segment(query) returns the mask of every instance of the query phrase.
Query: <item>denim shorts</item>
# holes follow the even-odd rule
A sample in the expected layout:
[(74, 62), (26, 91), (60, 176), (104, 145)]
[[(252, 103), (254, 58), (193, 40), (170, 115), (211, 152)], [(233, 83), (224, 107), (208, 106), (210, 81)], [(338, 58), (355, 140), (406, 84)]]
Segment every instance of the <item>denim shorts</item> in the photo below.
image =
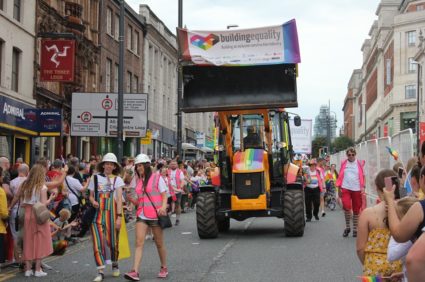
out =
[(140, 222), (145, 224), (149, 226), (150, 227), (157, 227), (159, 226), (158, 221), (159, 220), (149, 220), (143, 219), (139, 217), (137, 217), (136, 222)]

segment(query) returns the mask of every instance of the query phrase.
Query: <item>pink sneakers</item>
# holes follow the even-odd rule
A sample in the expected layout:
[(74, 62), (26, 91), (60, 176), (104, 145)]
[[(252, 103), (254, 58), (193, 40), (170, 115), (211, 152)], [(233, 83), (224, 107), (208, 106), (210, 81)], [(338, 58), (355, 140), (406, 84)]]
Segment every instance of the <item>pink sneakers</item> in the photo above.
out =
[(133, 281), (139, 281), (140, 279), (139, 277), (139, 273), (134, 270), (133, 270), (129, 272), (124, 274), (125, 279)]
[(160, 272), (159, 272), (157, 277), (160, 278), (166, 278), (168, 275), (168, 271), (166, 267), (161, 267)]

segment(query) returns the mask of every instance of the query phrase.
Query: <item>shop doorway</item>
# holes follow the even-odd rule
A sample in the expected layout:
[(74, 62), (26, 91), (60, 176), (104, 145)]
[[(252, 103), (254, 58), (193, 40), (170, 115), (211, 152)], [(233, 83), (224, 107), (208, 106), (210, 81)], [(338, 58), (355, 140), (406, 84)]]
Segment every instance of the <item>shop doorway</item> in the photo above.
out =
[(30, 159), (30, 140), (28, 137), (16, 136), (15, 135), (14, 144), (14, 155), (13, 162), (16, 162), (17, 157), (18, 158), (22, 158), (25, 163), (29, 163)]

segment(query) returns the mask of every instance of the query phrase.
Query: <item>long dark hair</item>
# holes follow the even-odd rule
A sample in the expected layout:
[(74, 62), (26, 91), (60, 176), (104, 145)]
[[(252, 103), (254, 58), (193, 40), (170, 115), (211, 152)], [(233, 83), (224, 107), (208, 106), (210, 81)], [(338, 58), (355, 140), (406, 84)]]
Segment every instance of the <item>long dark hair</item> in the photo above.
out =
[[(143, 188), (145, 189), (147, 186), (149, 180), (152, 174), (152, 169), (150, 163), (143, 163), (140, 165), (143, 165), (144, 169), (144, 175)], [(135, 170), (135, 174), (136, 172), (138, 178), (141, 179), (142, 177), (139, 172), (137, 168), (137, 166), (140, 164), (136, 164)]]

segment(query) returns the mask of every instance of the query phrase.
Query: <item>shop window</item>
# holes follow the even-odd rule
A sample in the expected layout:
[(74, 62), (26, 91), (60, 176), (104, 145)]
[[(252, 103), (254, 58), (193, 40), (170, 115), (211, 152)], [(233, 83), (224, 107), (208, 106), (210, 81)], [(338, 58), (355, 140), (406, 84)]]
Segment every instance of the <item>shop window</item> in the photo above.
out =
[(416, 97), (416, 85), (406, 85), (405, 88), (405, 99), (415, 99)]
[(405, 113), (401, 113), (400, 126), (400, 131), (411, 128), (415, 134), (416, 130), (416, 112), (403, 112)]
[(12, 61), (12, 81), (11, 90), (18, 92), (19, 80), (19, 69), (21, 52), (19, 49), (15, 48), (13, 48)]

